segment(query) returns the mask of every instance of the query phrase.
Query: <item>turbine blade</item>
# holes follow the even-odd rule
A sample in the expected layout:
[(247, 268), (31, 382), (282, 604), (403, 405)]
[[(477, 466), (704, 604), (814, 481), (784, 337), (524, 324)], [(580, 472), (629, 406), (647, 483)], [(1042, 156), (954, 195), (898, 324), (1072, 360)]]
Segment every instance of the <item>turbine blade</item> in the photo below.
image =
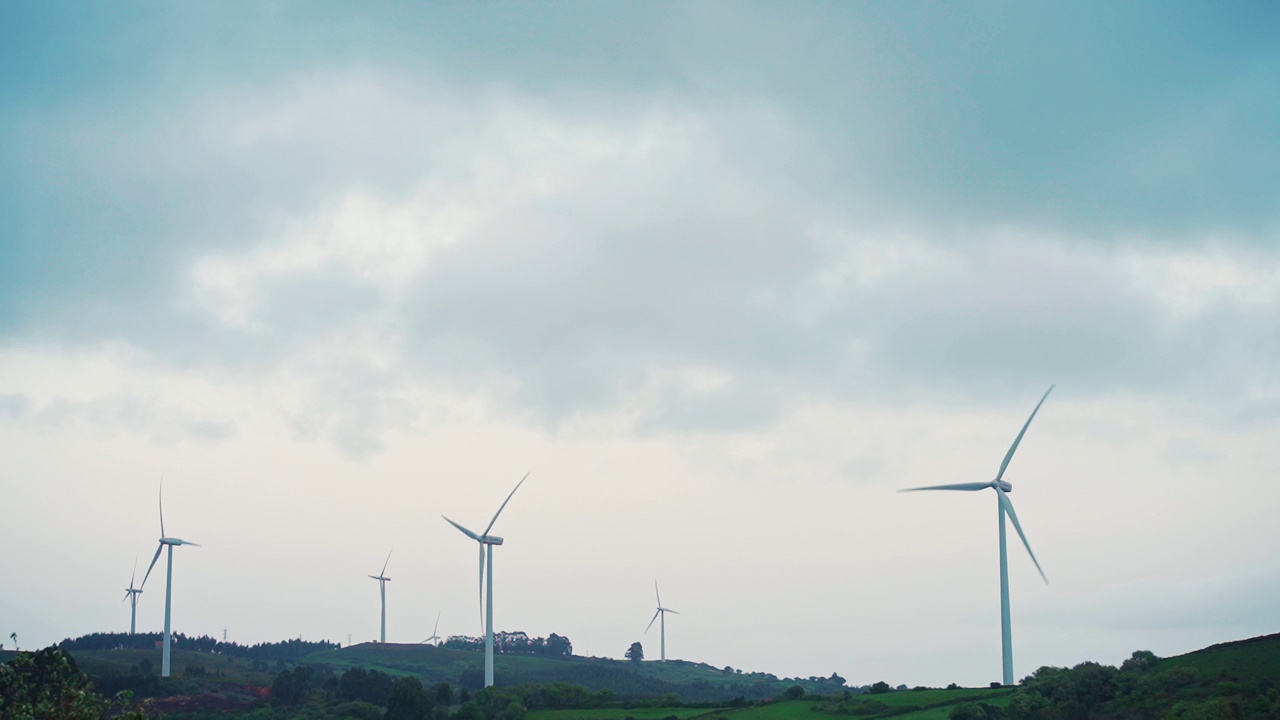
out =
[(134, 588), (134, 582), (136, 578), (136, 568), (137, 564), (138, 556), (139, 555), (135, 554), (135, 562), (131, 576), (130, 590)]
[(1043, 581), (1048, 585), (1048, 580), (1040, 566), (1019, 523), (1016, 513), (1011, 502), (1005, 493), (996, 487), (1000, 503), (1008, 514), (1015, 528)]
[(477, 541), (481, 538), (478, 535), (450, 519), (446, 516), (441, 515), (444, 519), (456, 528), (472, 539)]
[(385, 576), (386, 568), (389, 562), (389, 559), (391, 555), (390, 551), (384, 563), (384, 567), (380, 573), (380, 576)]
[(188, 545), (198, 547), (202, 546), (200, 544), (189, 541), (182, 540), (177, 538), (176, 544), (181, 545)]
[(645, 633), (647, 633), (657, 619), (659, 615), (662, 611), (659, 609), (655, 614), (646, 628)]
[(128, 599), (130, 595), (131, 594), (129, 590), (126, 590), (126, 591), (123, 598), (122, 597), (122, 602), (124, 602), (124, 600)]
[(162, 475), (159, 494), (159, 507), (161, 531), (161, 538), (165, 537), (165, 534), (163, 518), (163, 477)]
[(159, 544), (157, 550), (145, 575), (141, 587), (144, 588), (149, 575), (159, 558), (164, 546), (163, 544)]
[(681, 614), (677, 611), (676, 611), (669, 609), (665, 609), (664, 607), (663, 612), (667, 612), (675, 614)]
[(1036, 406), (1012, 444), (1002, 462), (998, 473), (996, 477), (997, 482), (1001, 479), (1008, 465), (1027, 429), (1045, 400), (1054, 388), (1052, 384)]
[(531, 474), (527, 472), (522, 478), (504, 501), (497, 511), (483, 534), (487, 536), (501, 513), (511, 498), (527, 478)]
[(442, 611), (438, 613), (437, 619), (433, 630), (432, 637), (433, 639), (437, 636), (439, 620)]
[(897, 490), (899, 493), (906, 492), (938, 490), (971, 491), (977, 491), (986, 489), (991, 487), (991, 483), (959, 483), (934, 486), (929, 486), (909, 488)]
[(655, 594), (657, 601), (657, 605), (660, 610), (661, 607), (660, 594), (658, 590), (658, 584), (655, 579)]

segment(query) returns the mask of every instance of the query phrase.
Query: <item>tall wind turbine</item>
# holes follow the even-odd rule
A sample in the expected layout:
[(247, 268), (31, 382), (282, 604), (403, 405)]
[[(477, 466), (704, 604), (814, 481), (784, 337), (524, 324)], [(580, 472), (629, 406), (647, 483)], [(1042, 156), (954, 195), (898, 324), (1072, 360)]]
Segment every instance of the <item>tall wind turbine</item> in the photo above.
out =
[(645, 631), (647, 633), (654, 621), (661, 617), (660, 628), (660, 660), (665, 663), (665, 614), (669, 612), (675, 614), (680, 614), (676, 611), (663, 607), (660, 598), (657, 582), (655, 580), (655, 595), (657, 599), (657, 609), (654, 616)]
[(439, 611), (432, 635), (418, 644), (433, 643), (438, 646), (440, 638), (438, 635), (438, 626), (441, 614)]
[[(527, 472), (500, 506), (483, 533), (477, 534), (442, 515), (444, 519), (468, 537), (479, 542), (479, 588), (485, 615), (485, 687), (494, 685), (494, 644), (493, 621), (493, 547), (504, 543), (504, 538), (488, 535), (498, 517), (511, 498), (529, 475)], [(487, 599), (485, 595), (486, 579), (486, 547), (488, 547), (487, 558)]]
[(385, 573), (391, 552), (389, 553), (383, 568), (379, 575), (369, 575), (368, 577), (379, 581), (381, 594), (381, 631), (380, 642), (385, 645), (386, 639), (386, 582), (390, 581), (390, 577), (385, 577)]
[(161, 535), (159, 539), (159, 545), (142, 583), (143, 588), (162, 551), (168, 547), (164, 631), (161, 677), (170, 677), (171, 642), (171, 599), (172, 579), (173, 547), (181, 545), (190, 545), (200, 547), (196, 543), (166, 536), (163, 521), (163, 502), (161, 485), (159, 502)]
[(995, 479), (988, 483), (964, 483), (904, 489), (898, 492), (907, 492), (931, 490), (979, 491), (991, 488), (996, 492), (998, 509), (1002, 642), (1003, 684), (1011, 686), (1014, 682), (1012, 655), (1011, 630), (1005, 517), (1007, 513), (1042, 579), (1049, 583), (1029, 545), (1007, 493), (1012, 492), (1012, 485), (1002, 478), (1027, 429), (1045, 400), (1053, 389), (1051, 385), (1024, 424), (1004, 458)]
[(130, 584), (123, 599), (129, 599), (131, 603), (131, 618), (130, 635), (136, 634), (136, 607), (138, 600), (138, 596), (143, 592), (141, 588), (135, 588), (134, 583), (136, 576), (136, 569), (137, 559), (135, 556), (135, 563)]

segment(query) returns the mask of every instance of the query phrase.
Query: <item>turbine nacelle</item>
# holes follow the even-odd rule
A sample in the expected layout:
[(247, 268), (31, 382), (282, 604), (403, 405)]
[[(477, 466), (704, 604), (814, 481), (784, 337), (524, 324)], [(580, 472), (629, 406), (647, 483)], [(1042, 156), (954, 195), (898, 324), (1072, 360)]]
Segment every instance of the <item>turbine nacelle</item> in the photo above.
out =
[(503, 537), (485, 535), (478, 539), (480, 543), (491, 545), (502, 545), (504, 541)]
[(158, 542), (163, 545), (169, 545), (176, 546), (187, 545), (200, 546), (193, 542), (187, 541), (177, 538), (161, 537)]
[(998, 489), (1006, 493), (1012, 492), (1013, 486), (1009, 482), (1002, 480), (992, 480), (991, 487)]

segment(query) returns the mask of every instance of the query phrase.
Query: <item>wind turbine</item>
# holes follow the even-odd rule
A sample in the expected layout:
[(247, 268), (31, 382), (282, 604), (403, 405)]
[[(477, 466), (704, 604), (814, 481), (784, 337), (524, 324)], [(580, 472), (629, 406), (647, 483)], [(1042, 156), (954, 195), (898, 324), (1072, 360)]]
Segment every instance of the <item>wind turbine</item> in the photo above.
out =
[(159, 505), (160, 515), (161, 536), (159, 540), (159, 545), (142, 583), (141, 587), (145, 587), (146, 581), (164, 549), (168, 547), (164, 631), (161, 677), (170, 677), (171, 641), (171, 601), (173, 546), (188, 545), (199, 547), (200, 545), (192, 542), (166, 536), (163, 521), (163, 501), (161, 484)]
[(385, 604), (386, 595), (385, 590), (386, 586), (386, 582), (390, 581), (390, 577), (385, 577), (385, 573), (391, 552), (389, 553), (382, 570), (377, 576), (369, 575), (368, 577), (379, 581), (381, 594), (381, 637), (380, 642), (385, 645), (386, 639), (386, 602)]
[(138, 596), (143, 592), (141, 588), (134, 588), (134, 581), (136, 578), (136, 570), (137, 558), (135, 555), (135, 563), (130, 584), (122, 601), (128, 598), (131, 602), (131, 620), (130, 635), (136, 634), (136, 607), (138, 600)]
[(903, 489), (898, 492), (907, 492), (933, 490), (980, 491), (990, 488), (995, 490), (998, 507), (1001, 604), (1003, 685), (1014, 684), (1012, 653), (1007, 554), (1005, 519), (1007, 513), (1042, 579), (1049, 583), (1029, 545), (1007, 493), (1012, 492), (1012, 485), (1003, 480), (1003, 476), (1026, 431), (1039, 409), (1055, 386), (1051, 385), (1032, 412), (1003, 459), (995, 479), (988, 483), (963, 483)]
[(438, 612), (437, 620), (433, 629), (433, 634), (429, 637), (418, 644), (434, 642), (437, 647), (441, 638), (437, 634), (440, 617), (440, 613)]
[[(500, 514), (511, 498), (529, 475), (527, 472), (500, 506), (483, 533), (477, 534), (442, 515), (444, 519), (468, 537), (479, 542), (479, 589), (485, 614), (485, 687), (494, 685), (493, 583), (493, 547), (504, 543), (504, 538), (488, 535)], [(487, 578), (488, 594), (485, 598), (486, 577), (486, 547), (488, 547)]]
[(663, 607), (660, 598), (657, 582), (655, 580), (655, 595), (657, 599), (657, 609), (654, 616), (645, 631), (647, 633), (654, 621), (661, 617), (660, 630), (660, 660), (665, 663), (665, 614), (669, 612), (675, 614), (681, 614), (676, 611)]

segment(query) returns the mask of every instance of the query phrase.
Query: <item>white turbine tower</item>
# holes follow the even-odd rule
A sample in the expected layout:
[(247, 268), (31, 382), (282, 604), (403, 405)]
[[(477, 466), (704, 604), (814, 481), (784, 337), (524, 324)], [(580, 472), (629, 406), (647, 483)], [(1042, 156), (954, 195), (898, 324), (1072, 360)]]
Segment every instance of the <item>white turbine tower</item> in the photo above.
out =
[(159, 545), (142, 583), (143, 588), (162, 551), (167, 547), (167, 569), (164, 632), (161, 677), (170, 677), (171, 639), (171, 602), (173, 547), (180, 545), (190, 545), (200, 547), (195, 543), (176, 538), (167, 537), (164, 530), (162, 488), (161, 484), (159, 507), (160, 511), (161, 536), (159, 540)]
[(134, 583), (136, 576), (136, 569), (137, 559), (135, 556), (135, 563), (130, 584), (123, 599), (129, 599), (131, 604), (131, 618), (130, 635), (136, 634), (136, 608), (138, 600), (138, 596), (143, 592), (141, 588), (135, 588)]
[[(467, 536), (479, 543), (479, 590), (484, 611), (485, 633), (485, 687), (494, 685), (494, 645), (493, 622), (493, 547), (504, 543), (503, 538), (489, 535), (498, 517), (511, 498), (529, 475), (527, 472), (500, 506), (483, 533), (477, 534), (442, 515), (445, 520)], [(487, 585), (488, 589), (487, 598), (485, 594), (486, 580), (486, 547), (488, 547), (487, 558)]]
[(898, 492), (907, 492), (931, 490), (978, 491), (990, 488), (995, 490), (998, 506), (1002, 641), (1003, 683), (1010, 686), (1014, 683), (1012, 652), (1007, 552), (1005, 517), (1007, 513), (1042, 579), (1049, 583), (1029, 545), (1007, 493), (1012, 492), (1012, 485), (1002, 478), (1027, 429), (1045, 400), (1053, 389), (1052, 384), (1035, 408), (1018, 434), (1003, 460), (995, 479), (988, 483), (964, 483), (904, 489)]
[(663, 607), (660, 598), (657, 582), (655, 580), (655, 595), (657, 599), (657, 609), (654, 615), (646, 629), (646, 634), (651, 627), (653, 623), (661, 617), (660, 628), (660, 661), (665, 662), (665, 613), (681, 614), (676, 611)]
[(391, 552), (390, 551), (382, 569), (378, 576), (370, 575), (368, 577), (379, 581), (381, 596), (381, 631), (380, 642), (385, 645), (386, 639), (386, 582), (390, 581), (390, 577), (385, 577), (385, 573)]
[(433, 643), (437, 646), (439, 645), (440, 636), (438, 636), (438, 626), (441, 614), (439, 611), (432, 635), (418, 644)]

